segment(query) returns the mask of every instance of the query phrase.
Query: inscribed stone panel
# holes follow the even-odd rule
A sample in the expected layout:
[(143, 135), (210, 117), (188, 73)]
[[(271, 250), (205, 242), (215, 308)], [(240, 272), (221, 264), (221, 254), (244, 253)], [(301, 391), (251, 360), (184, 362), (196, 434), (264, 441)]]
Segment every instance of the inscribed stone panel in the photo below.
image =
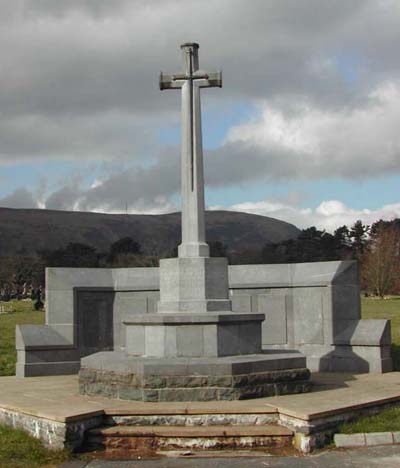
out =
[(111, 291), (77, 291), (77, 304), (76, 311), (77, 317), (77, 341), (78, 347), (82, 356), (89, 355), (100, 351), (113, 350), (113, 309), (114, 293)]
[(267, 294), (265, 295), (258, 295), (258, 313), (265, 313), (266, 317), (262, 325), (262, 345), (283, 344), (287, 344), (287, 321), (286, 300), (286, 296)]
[(324, 344), (323, 321), (323, 295), (325, 288), (314, 287), (316, 288), (294, 288), (293, 293), (294, 323), (294, 336), (296, 344)]

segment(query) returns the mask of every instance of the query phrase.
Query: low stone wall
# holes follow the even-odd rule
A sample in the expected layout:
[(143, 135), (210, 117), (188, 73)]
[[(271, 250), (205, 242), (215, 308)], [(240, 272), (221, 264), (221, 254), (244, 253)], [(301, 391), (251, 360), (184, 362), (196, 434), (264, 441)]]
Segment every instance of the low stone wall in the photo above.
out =
[(36, 438), (41, 440), (46, 447), (53, 449), (62, 449), (66, 448), (73, 451), (81, 447), (84, 439), (85, 432), (90, 429), (99, 426), (103, 420), (103, 415), (95, 416), (74, 421), (66, 422), (56, 421), (51, 419), (43, 418), (17, 411), (0, 408), (0, 423), (16, 429), (21, 429)]
[[(312, 371), (378, 373), (390, 371), (392, 367), (390, 352), (390, 322), (386, 320), (362, 320), (361, 315), (358, 271), (356, 261), (344, 261), (278, 265), (239, 265), (229, 266), (229, 285), (233, 312), (265, 314), (266, 318), (262, 325), (262, 347), (267, 350), (299, 350), (306, 356), (308, 368)], [(18, 358), (17, 371), (19, 376), (70, 374), (78, 372), (79, 362), (82, 357), (106, 350), (121, 351), (125, 349), (125, 322), (138, 315), (156, 313), (159, 296), (159, 272), (156, 268), (97, 269), (72, 268), (47, 268), (46, 273), (46, 291), (47, 297), (46, 326), (20, 325), (17, 339)]]

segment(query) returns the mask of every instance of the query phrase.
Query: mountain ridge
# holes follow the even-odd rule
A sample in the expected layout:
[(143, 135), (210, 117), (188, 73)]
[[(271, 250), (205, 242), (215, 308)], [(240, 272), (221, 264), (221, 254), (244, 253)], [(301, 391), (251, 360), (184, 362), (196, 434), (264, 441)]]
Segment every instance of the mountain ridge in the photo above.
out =
[[(140, 214), (110, 214), (91, 212), (4, 208), (0, 207), (0, 256), (32, 255), (43, 249), (53, 250), (64, 247), (70, 242), (78, 242), (94, 246), (99, 252), (106, 251), (112, 243), (123, 237), (130, 236), (139, 243), (146, 254), (164, 255), (172, 250), (180, 241), (180, 212), (156, 215)], [(272, 243), (298, 237), (299, 229), (290, 223), (265, 216), (233, 211), (206, 211), (206, 237), (208, 242), (222, 241), (231, 252), (260, 249), (267, 243)]]

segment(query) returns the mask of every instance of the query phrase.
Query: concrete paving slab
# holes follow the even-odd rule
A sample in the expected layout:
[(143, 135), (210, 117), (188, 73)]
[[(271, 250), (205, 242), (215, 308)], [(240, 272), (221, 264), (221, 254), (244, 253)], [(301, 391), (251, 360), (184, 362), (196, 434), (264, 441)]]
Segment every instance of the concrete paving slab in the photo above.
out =
[(183, 456), (179, 458), (168, 458), (149, 460), (112, 461), (100, 460), (94, 460), (81, 465), (75, 465), (70, 462), (64, 464), (59, 468), (178, 468), (263, 468), (267, 467), (276, 468), (335, 468), (339, 467), (348, 468), (398, 468), (400, 464), (400, 446), (386, 446), (384, 447), (367, 447), (349, 450), (328, 451), (310, 456), (293, 456), (279, 457), (262, 454), (256, 457), (249, 453), (247, 457), (235, 456), (235, 452), (222, 456), (211, 452), (209, 456), (202, 458)]
[(307, 421), (318, 418), (364, 407), (393, 402), (400, 401), (400, 373), (395, 372), (384, 374), (329, 374), (321, 373), (313, 374), (312, 380), (314, 387), (312, 392), (299, 395), (291, 395), (267, 398), (266, 403), (276, 407), (280, 413)]
[(226, 402), (186, 402), (148, 403), (107, 399), (103, 397), (85, 396), (78, 393), (78, 376), (60, 376), (21, 378), (15, 377), (0, 377), (0, 408), (19, 411), (29, 414), (62, 422), (72, 421), (84, 415), (95, 415), (105, 411), (111, 414), (148, 414), (165, 412), (165, 414), (238, 413), (261, 413), (277, 411), (301, 419), (307, 420), (353, 408), (388, 402), (400, 401), (400, 372), (376, 375), (368, 374), (357, 375), (345, 374), (313, 374), (314, 389), (311, 393)]
[(366, 438), (364, 433), (359, 433), (361, 434), (335, 434), (334, 439), (334, 440), (336, 447), (341, 448), (358, 447), (362, 447), (366, 445)]

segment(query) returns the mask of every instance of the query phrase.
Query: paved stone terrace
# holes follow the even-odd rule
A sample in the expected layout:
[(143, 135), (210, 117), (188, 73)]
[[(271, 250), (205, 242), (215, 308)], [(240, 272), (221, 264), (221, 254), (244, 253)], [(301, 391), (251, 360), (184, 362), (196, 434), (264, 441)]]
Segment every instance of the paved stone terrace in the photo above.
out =
[(103, 397), (78, 395), (78, 376), (60, 376), (27, 378), (7, 377), (0, 377), (0, 409), (10, 410), (60, 422), (70, 422), (87, 417), (105, 414), (139, 414), (232, 413), (278, 413), (307, 421), (313, 419), (333, 415), (345, 410), (356, 409), (366, 406), (400, 401), (400, 372), (373, 375), (369, 374), (358, 375), (344, 374), (313, 374), (312, 379), (314, 384), (313, 391), (307, 394), (289, 395), (237, 401), (148, 403), (107, 399)]

